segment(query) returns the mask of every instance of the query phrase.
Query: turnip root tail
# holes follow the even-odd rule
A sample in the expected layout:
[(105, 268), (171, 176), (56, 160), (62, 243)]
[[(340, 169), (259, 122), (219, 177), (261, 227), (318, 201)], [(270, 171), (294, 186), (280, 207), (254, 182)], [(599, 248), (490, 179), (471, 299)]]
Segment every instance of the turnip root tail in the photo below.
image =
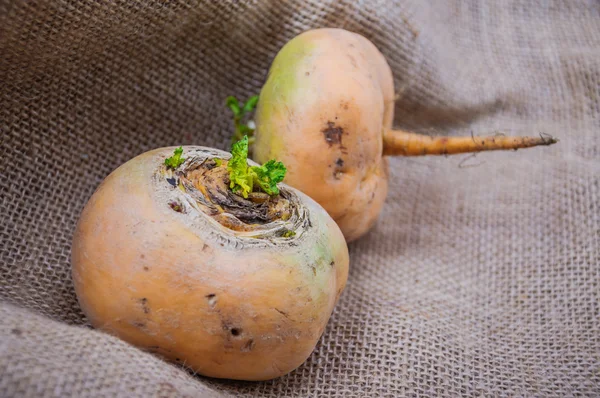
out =
[(444, 155), (496, 150), (514, 150), (543, 145), (551, 145), (558, 142), (558, 139), (548, 135), (541, 135), (538, 137), (527, 137), (507, 136), (500, 134), (492, 136), (479, 137), (475, 136), (462, 137), (432, 136), (396, 130), (389, 130), (384, 132), (383, 137), (383, 155), (413, 156), (434, 155)]

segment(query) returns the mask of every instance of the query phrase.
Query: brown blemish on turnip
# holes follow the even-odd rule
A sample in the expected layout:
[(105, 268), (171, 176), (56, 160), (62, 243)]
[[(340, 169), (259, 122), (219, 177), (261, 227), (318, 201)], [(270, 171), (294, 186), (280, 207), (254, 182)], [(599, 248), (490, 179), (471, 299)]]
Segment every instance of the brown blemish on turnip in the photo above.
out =
[(352, 55), (348, 54), (348, 57), (352, 66), (354, 67), (352, 68), (356, 68), (358, 67), (355, 59)]
[(344, 132), (343, 128), (336, 126), (334, 122), (328, 121), (326, 128), (322, 130), (325, 140), (330, 147), (338, 143), (341, 147), (342, 141), (342, 136)]
[(371, 194), (371, 196), (368, 202), (368, 204), (371, 204), (373, 201), (375, 197), (375, 192), (374, 190)]
[(254, 340), (252, 339), (250, 339), (242, 346), (241, 351), (244, 352), (250, 352), (254, 347)]
[(145, 266), (143, 268), (144, 271), (148, 271), (151, 269), (149, 267)]
[(217, 300), (216, 298), (216, 294), (209, 294), (205, 296), (207, 298), (209, 306), (212, 308), (214, 308), (216, 304)]
[(241, 329), (237, 328), (232, 328), (231, 327), (230, 332), (232, 336), (236, 336), (236, 337), (240, 335), (242, 331)]
[(339, 167), (342, 167), (344, 164), (344, 162), (342, 158), (338, 158), (336, 161), (336, 165)]
[(139, 304), (141, 305), (142, 309), (145, 314), (149, 314), (150, 312), (150, 308), (148, 305), (148, 299), (146, 298), (143, 298), (139, 299)]
[(184, 213), (182, 205), (178, 202), (174, 201), (171, 202), (169, 202), (169, 207), (170, 205), (171, 209), (179, 213)]
[(286, 318), (289, 318), (287, 313), (284, 311), (277, 309), (279, 308), (274, 308), (274, 310), (275, 310), (279, 313)]

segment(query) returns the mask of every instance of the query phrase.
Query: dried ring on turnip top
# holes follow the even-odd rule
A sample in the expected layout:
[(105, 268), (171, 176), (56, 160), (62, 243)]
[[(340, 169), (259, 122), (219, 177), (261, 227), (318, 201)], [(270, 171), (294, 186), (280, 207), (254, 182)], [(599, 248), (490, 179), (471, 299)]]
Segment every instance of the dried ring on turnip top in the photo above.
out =
[[(247, 380), (264, 380), (284, 375), (302, 364), (313, 350), (345, 285), (348, 271), (348, 249), (339, 227), (317, 203), (302, 193), (283, 184), (261, 189), (260, 180), (268, 170), (244, 159), (250, 188), (243, 191), (232, 189), (233, 164), (230, 153), (206, 147), (187, 146), (173, 152), (175, 148), (161, 148), (140, 155), (118, 168), (103, 181), (83, 210), (74, 237), (72, 253), (73, 279), (80, 304), (91, 324), (132, 344), (189, 367), (194, 371), (206, 376)], [(252, 177), (259, 187), (252, 188)]]

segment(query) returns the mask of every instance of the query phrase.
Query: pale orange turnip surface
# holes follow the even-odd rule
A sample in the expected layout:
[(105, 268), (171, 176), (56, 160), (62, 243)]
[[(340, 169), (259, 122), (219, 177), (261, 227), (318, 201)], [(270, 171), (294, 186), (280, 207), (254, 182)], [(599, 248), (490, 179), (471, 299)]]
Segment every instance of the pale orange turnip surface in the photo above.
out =
[(272, 158), (280, 160), (289, 168), (285, 182), (309, 195), (324, 207), (338, 224), (348, 241), (355, 240), (367, 232), (375, 223), (383, 205), (388, 191), (388, 155), (418, 156), (423, 155), (441, 155), (489, 150), (522, 148), (556, 143), (552, 137), (431, 137), (392, 129), (395, 95), (392, 72), (384, 57), (372, 43), (362, 36), (342, 29), (313, 29), (300, 34), (287, 43), (275, 57), (259, 96), (255, 117), (256, 125), (254, 150), (254, 159), (260, 163)]
[(349, 257), (346, 244), (338, 226), (316, 202), (297, 190), (281, 183), (279, 195), (270, 197), (263, 193), (251, 193), (248, 200), (232, 192), (228, 185), (227, 168), (228, 153), (210, 148), (189, 146), (183, 148), (184, 163), (173, 171), (165, 165), (165, 159), (173, 153), (174, 148), (163, 148), (144, 153), (119, 167), (103, 181), (83, 210), (74, 236), (72, 254), (72, 274), (79, 302), (92, 325), (139, 347), (186, 366), (203, 375), (215, 377), (248, 380), (266, 380), (286, 374), (303, 363), (313, 350), (325, 327), (347, 279)]

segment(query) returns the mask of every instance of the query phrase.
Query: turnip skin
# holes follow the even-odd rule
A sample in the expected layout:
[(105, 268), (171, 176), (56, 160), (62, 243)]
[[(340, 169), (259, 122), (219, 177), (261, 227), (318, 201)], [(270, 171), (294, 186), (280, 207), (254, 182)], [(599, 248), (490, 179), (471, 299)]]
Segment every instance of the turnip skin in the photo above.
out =
[[(247, 380), (266, 380), (286, 374), (303, 363), (313, 350), (346, 283), (349, 259), (344, 237), (336, 224), (317, 203), (305, 195), (283, 184), (283, 188), (295, 193), (305, 207), (311, 225), (306, 230), (291, 239), (276, 238), (270, 239), (252, 238), (226, 228), (201, 212), (176, 212), (169, 203), (171, 199), (182, 195), (178, 188), (173, 187), (157, 172), (174, 148), (162, 148), (141, 155), (122, 165), (103, 181), (82, 212), (74, 237), (72, 253), (73, 279), (81, 306), (92, 325), (117, 336), (135, 345), (180, 363), (205, 376)], [(204, 147), (184, 147), (184, 156), (196, 152), (227, 159), (228, 153)]]
[(255, 134), (254, 159), (261, 163), (271, 158), (280, 159), (288, 168), (287, 183), (298, 188), (321, 204), (338, 224), (349, 242), (358, 238), (375, 223), (386, 196), (388, 188), (388, 162), (383, 156), (382, 131), (392, 128), (394, 96), (392, 72), (384, 58), (374, 45), (362, 36), (339, 29), (317, 29), (304, 32), (287, 43), (277, 55), (272, 65), (266, 82), (261, 91), (255, 116), (257, 128)]

